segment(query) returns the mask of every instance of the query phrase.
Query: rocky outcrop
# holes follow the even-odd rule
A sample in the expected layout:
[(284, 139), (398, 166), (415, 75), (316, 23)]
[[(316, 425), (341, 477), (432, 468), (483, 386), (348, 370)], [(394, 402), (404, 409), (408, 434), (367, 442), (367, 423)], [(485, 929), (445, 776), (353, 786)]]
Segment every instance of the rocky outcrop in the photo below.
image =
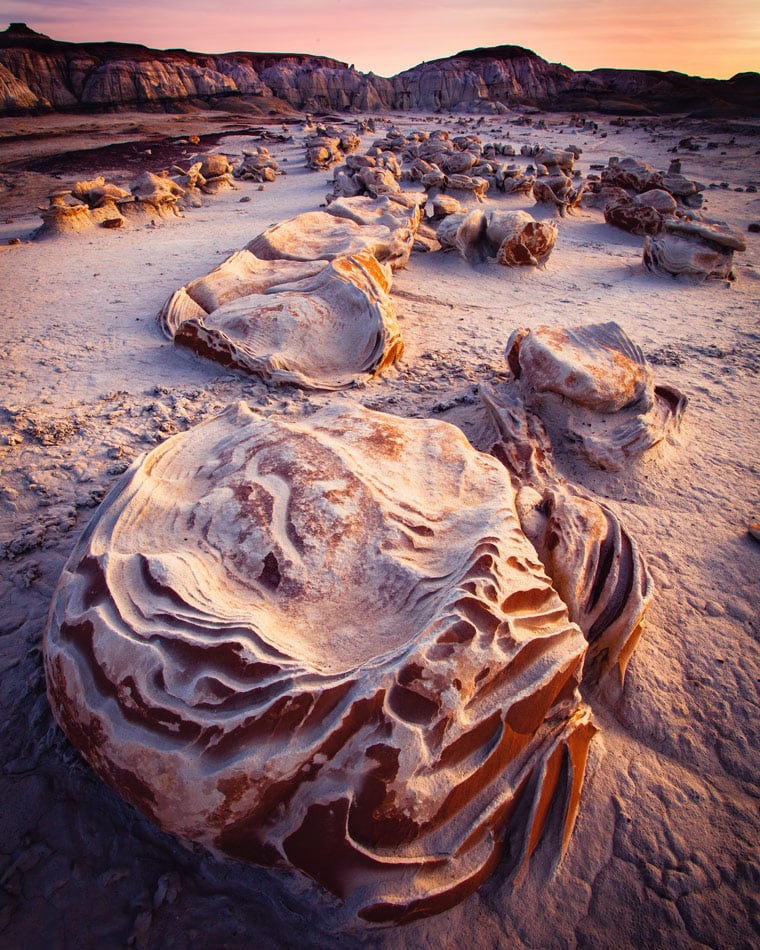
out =
[(339, 61), (323, 57), (238, 52), (216, 56), (186, 52), (182, 50), (158, 51), (135, 45), (110, 43), (71, 44), (56, 41), (21, 24), (13, 24), (0, 35), (0, 108), (4, 114), (27, 111), (168, 105), (189, 100), (203, 100), (232, 96), (279, 98), (290, 106), (314, 112), (354, 110), (369, 111), (392, 109), (394, 92), (392, 81), (361, 73)]
[[(38, 100), (31, 108), (59, 110), (118, 107), (124, 105), (153, 105), (192, 99), (239, 94), (235, 79), (217, 68), (213, 58), (179, 51), (167, 52), (151, 51), (144, 47), (113, 43), (87, 44), (61, 43), (13, 23), (0, 37), (0, 62), (17, 81), (23, 83)], [(0, 73), (0, 101), (8, 98), (10, 93)], [(18, 101), (10, 111), (21, 111), (26, 107)], [(259, 86), (256, 95), (264, 92)]]
[(564, 91), (558, 102), (558, 108), (594, 110), (622, 114), (663, 114), (679, 112), (688, 113), (696, 117), (751, 115), (759, 115), (760, 73), (741, 73), (728, 80), (705, 79), (673, 71), (661, 72), (650, 70), (597, 69), (587, 73), (576, 73), (574, 88)]
[(459, 111), (503, 111), (507, 104), (525, 103), (536, 104), (547, 102), (572, 81), (573, 71), (562, 65), (549, 63), (527, 49), (513, 46), (500, 46), (495, 48), (465, 51), (451, 58), (424, 63), (394, 77), (395, 105), (401, 109), (436, 111), (440, 109)]
[(343, 63), (324, 61), (315, 56), (312, 61), (294, 61), (290, 58), (283, 58), (262, 70), (262, 79), (274, 95), (284, 100), (294, 107), (312, 112), (323, 112), (352, 110), (365, 111), (383, 111), (394, 107), (394, 90), (392, 80), (361, 73)]
[(40, 106), (40, 100), (24, 81), (19, 79), (4, 65), (0, 62), (0, 114), (11, 114), (34, 110)]
[(574, 111), (589, 110), (626, 114), (685, 112), (718, 115), (757, 114), (760, 109), (760, 74), (747, 72), (727, 81), (701, 79), (671, 72), (602, 69), (578, 73), (563, 65), (550, 63), (531, 51), (514, 45), (464, 51), (449, 58), (426, 62), (389, 79), (360, 72), (343, 62), (320, 56), (239, 52), (214, 55), (175, 50), (159, 51), (137, 45), (114, 43), (63, 43), (33, 31), (24, 24), (12, 23), (0, 36), (0, 114), (56, 110), (162, 107), (171, 109), (184, 102), (205, 102), (223, 97), (244, 97), (263, 108), (292, 108), (309, 112), (414, 110), (418, 111), (503, 112), (510, 108), (526, 106)]

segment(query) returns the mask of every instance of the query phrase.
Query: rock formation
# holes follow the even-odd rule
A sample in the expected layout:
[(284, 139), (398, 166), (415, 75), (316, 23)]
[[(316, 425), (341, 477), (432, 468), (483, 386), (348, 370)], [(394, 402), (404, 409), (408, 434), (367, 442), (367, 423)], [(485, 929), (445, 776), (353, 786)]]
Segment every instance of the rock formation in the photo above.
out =
[(683, 212), (687, 209), (686, 217), (694, 218), (692, 210), (700, 208), (703, 202), (702, 193), (705, 186), (670, 170), (663, 172), (638, 159), (630, 157), (621, 161), (616, 158), (610, 160), (606, 168), (602, 170), (601, 179), (590, 186), (594, 196), (589, 203), (603, 205), (606, 222), (631, 233), (643, 235), (656, 235), (667, 229), (674, 217), (684, 217)]
[(320, 126), (316, 127), (314, 132), (306, 137), (306, 163), (308, 167), (317, 170), (328, 169), (342, 161), (344, 157), (357, 149), (361, 141), (358, 135), (333, 126)]
[(541, 840), (561, 856), (574, 824), (593, 725), (577, 690), (587, 644), (547, 577), (517, 519), (509, 475), (500, 463), (473, 449), (458, 429), (443, 422), (392, 417), (356, 406), (334, 405), (297, 418), (258, 415), (242, 403), (208, 422), (172, 438), (134, 464), (107, 498), (71, 554), (54, 596), (44, 647), (49, 699), (62, 728), (104, 781), (165, 830), (241, 860), (301, 871), (346, 902), (348, 909), (369, 922), (403, 922), (448, 908), (476, 889), (501, 859), (516, 872)]
[(104, 176), (75, 183), (72, 189), (58, 191), (48, 196), (49, 208), (40, 207), (43, 223), (32, 236), (36, 239), (61, 236), (80, 231), (92, 231), (95, 227), (118, 228), (128, 223), (141, 225), (180, 215), (180, 209), (202, 206), (204, 195), (216, 195), (219, 191), (234, 187), (233, 172), (239, 177), (272, 180), (277, 166), (264, 149), (246, 156), (234, 168), (225, 155), (214, 153), (194, 156), (187, 170), (176, 165), (157, 174), (146, 171), (130, 184), (130, 192), (105, 180)]
[(731, 279), (733, 275), (733, 253), (746, 250), (746, 241), (740, 231), (723, 222), (708, 218), (699, 211), (702, 206), (704, 185), (680, 174), (680, 161), (673, 162), (667, 172), (659, 171), (649, 164), (634, 158), (627, 158), (620, 161), (612, 158), (602, 172), (600, 180), (592, 183), (589, 203), (604, 206), (605, 221), (631, 233), (645, 235), (643, 262), (646, 269), (675, 276), (706, 278)]
[(639, 346), (632, 341), (615, 322), (578, 327), (540, 326), (531, 330), (519, 329), (513, 332), (507, 345), (506, 357), (514, 377), (520, 384), (527, 407), (535, 410), (547, 424), (551, 437), (575, 443), (591, 463), (603, 469), (620, 469), (663, 440), (669, 432), (677, 430), (686, 404), (686, 398), (670, 387), (655, 385), (653, 372)]
[(242, 180), (250, 180), (256, 182), (274, 182), (280, 166), (272, 157), (265, 146), (260, 146), (252, 149), (243, 149), (243, 158), (233, 171), (235, 177)]
[(695, 278), (699, 280), (712, 279), (733, 280), (733, 255), (736, 250), (743, 251), (747, 247), (742, 233), (723, 222), (697, 218), (691, 219), (672, 218), (665, 221), (666, 233), (644, 239), (643, 263), (648, 270), (673, 276)]
[(389, 266), (381, 265), (366, 247), (349, 256), (337, 256), (330, 262), (262, 261), (248, 250), (236, 253), (210, 274), (175, 292), (161, 311), (158, 323), (176, 343), (228, 367), (258, 374), (277, 383), (291, 383), (307, 389), (336, 390), (346, 388), (382, 371), (402, 357), (403, 343), (389, 295), (391, 280)]
[(581, 201), (584, 191), (584, 184), (575, 184), (573, 179), (559, 171), (558, 173), (539, 177), (534, 181), (532, 190), (533, 196), (537, 203), (546, 204), (554, 208), (560, 216), (564, 216), (569, 212), (573, 212)]
[(339, 61), (319, 56), (241, 52), (213, 55), (180, 50), (160, 51), (126, 43), (62, 43), (29, 29), (25, 24), (13, 23), (0, 36), (0, 111), (6, 114), (38, 110), (71, 110), (131, 107), (175, 108), (178, 103), (242, 96), (265, 112), (274, 104), (281, 110), (294, 109), (318, 113), (342, 111), (454, 111), (503, 113), (516, 106), (529, 105), (561, 111), (604, 111), (616, 114), (644, 114), (695, 111), (702, 114), (730, 115), (759, 114), (760, 78), (756, 73), (738, 75), (727, 82), (652, 71), (600, 70), (578, 73), (560, 64), (550, 64), (533, 52), (514, 45), (464, 51), (451, 57), (421, 64), (389, 79), (361, 73)]
[(387, 262), (394, 270), (405, 266), (411, 253), (414, 235), (411, 229), (398, 227), (391, 229), (385, 224), (369, 224), (361, 225), (352, 220), (322, 211), (303, 213), (272, 226), (252, 240), (246, 248), (263, 260), (288, 260), (305, 261), (326, 260), (354, 254), (366, 248), (381, 262)]
[(87, 204), (77, 200), (72, 200), (73, 195), (71, 190), (61, 190), (48, 195), (49, 207), (41, 208), (42, 224), (34, 233), (35, 239), (43, 239), (63, 236), (84, 231), (91, 231), (95, 229), (96, 223)]
[[(328, 204), (337, 198), (365, 196), (376, 197), (383, 195), (400, 195), (402, 190), (399, 181), (402, 176), (401, 164), (392, 150), (384, 148), (385, 143), (377, 142), (363, 154), (345, 154), (345, 163), (335, 168), (331, 192), (326, 196)], [(312, 164), (307, 138), (307, 164)], [(337, 150), (342, 155), (342, 149)]]
[(185, 192), (181, 186), (167, 176), (159, 175), (146, 171), (131, 184), (131, 191), (135, 199), (134, 207), (124, 207), (128, 214), (133, 210), (138, 215), (154, 215), (160, 218), (178, 214), (177, 206), (179, 199), (183, 197)]
[(641, 202), (635, 197), (631, 197), (627, 195), (607, 202), (604, 209), (604, 216), (607, 223), (633, 234), (643, 235), (660, 233), (665, 227), (663, 214), (655, 207)]
[(498, 387), (480, 386), (480, 395), (494, 425), (495, 437), (489, 451), (506, 466), (517, 489), (516, 508), (525, 535), (530, 539), (574, 621), (580, 626), (589, 642), (583, 681), (616, 702), (622, 691), (627, 664), (640, 638), (644, 616), (653, 597), (653, 581), (635, 542), (613, 511), (557, 476), (554, 466), (552, 446), (540, 417), (526, 407), (525, 392), (513, 378)]
[(393, 232), (398, 229), (416, 231), (421, 221), (422, 209), (426, 205), (427, 197), (424, 193), (414, 192), (401, 192), (379, 196), (375, 198), (360, 196), (335, 199), (328, 205), (327, 212), (335, 217), (348, 219), (361, 226), (376, 225), (387, 227)]
[(454, 212), (444, 217), (438, 226), (436, 236), (442, 247), (456, 248), (464, 259), (473, 262), (492, 259), (505, 266), (520, 265), (540, 266), (544, 264), (553, 250), (558, 235), (557, 228), (550, 222), (538, 222), (525, 211), (500, 211), (493, 209), (486, 211), (476, 209), (471, 211)]
[(558, 234), (556, 227), (550, 222), (540, 222), (535, 220), (526, 212), (515, 211), (509, 212), (491, 211), (488, 216), (486, 235), (491, 242), (498, 245), (496, 257), (498, 263), (506, 265), (528, 265), (539, 266), (545, 263), (554, 248)]

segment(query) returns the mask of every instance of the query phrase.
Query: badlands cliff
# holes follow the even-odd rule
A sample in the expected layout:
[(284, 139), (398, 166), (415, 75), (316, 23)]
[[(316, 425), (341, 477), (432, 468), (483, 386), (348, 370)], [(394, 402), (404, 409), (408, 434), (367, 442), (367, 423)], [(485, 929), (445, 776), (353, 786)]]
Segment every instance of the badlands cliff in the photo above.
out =
[(359, 72), (351, 66), (329, 58), (302, 54), (239, 52), (207, 54), (176, 50), (160, 51), (137, 45), (112, 42), (74, 43), (56, 41), (17, 22), (0, 33), (0, 116), (45, 111), (112, 110), (129, 107), (173, 110), (234, 99), (259, 112), (301, 110), (321, 113), (337, 111), (456, 111), (494, 113), (520, 106), (642, 115), (677, 112), (718, 116), (756, 115), (760, 109), (760, 74), (746, 72), (726, 81), (703, 79), (674, 72), (602, 69), (582, 73), (545, 60), (530, 50), (515, 46), (502, 46), (461, 52), (449, 58), (427, 62), (389, 78)]

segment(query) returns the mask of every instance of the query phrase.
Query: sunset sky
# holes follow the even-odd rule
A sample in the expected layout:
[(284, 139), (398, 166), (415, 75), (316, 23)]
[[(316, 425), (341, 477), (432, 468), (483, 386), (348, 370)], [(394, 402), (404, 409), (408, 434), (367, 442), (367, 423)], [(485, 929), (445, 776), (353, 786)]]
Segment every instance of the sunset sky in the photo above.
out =
[(120, 40), (162, 49), (177, 47), (203, 52), (252, 51), (281, 51), (321, 54), (354, 64), (361, 71), (388, 76), (427, 60), (449, 56), (463, 49), (507, 43), (528, 47), (547, 60), (579, 69), (601, 67), (671, 69), (704, 77), (727, 78), (742, 71), (760, 71), (760, 0), (568, 0), (542, 0), (536, 5), (512, 0), (329, 0), (245, 0), (223, 4), (195, 0), (0, 0), (0, 30), (9, 22), (20, 21), (59, 40), (78, 41)]

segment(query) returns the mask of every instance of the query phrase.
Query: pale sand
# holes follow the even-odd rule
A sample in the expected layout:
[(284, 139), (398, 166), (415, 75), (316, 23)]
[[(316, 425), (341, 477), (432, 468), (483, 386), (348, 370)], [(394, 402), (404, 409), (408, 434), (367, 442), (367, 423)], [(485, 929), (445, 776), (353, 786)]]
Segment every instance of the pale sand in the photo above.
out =
[[(0, 201), (0, 245), (17, 236), (22, 244), (0, 247), (2, 405), (0, 439), (3, 558), (0, 562), (0, 789), (0, 947), (48, 946), (241, 947), (317, 946), (450, 947), (748, 947), (760, 941), (760, 853), (758, 829), (760, 738), (760, 545), (746, 529), (760, 514), (758, 407), (760, 388), (760, 235), (747, 233), (748, 223), (760, 221), (760, 195), (734, 189), (760, 183), (760, 136), (712, 125), (661, 120), (618, 128), (601, 118), (606, 137), (568, 129), (566, 117), (550, 116), (546, 132), (517, 127), (495, 117), (476, 130), (486, 139), (580, 146), (582, 172), (614, 155), (640, 157), (666, 170), (676, 142), (692, 134), (703, 148), (679, 153), (687, 177), (731, 187), (706, 189), (706, 212), (744, 231), (749, 248), (735, 257), (736, 282), (691, 283), (646, 274), (641, 267), (642, 240), (605, 225), (601, 210), (585, 208), (558, 222), (560, 239), (544, 270), (467, 264), (453, 253), (415, 254), (391, 290), (407, 348), (401, 364), (361, 389), (326, 396), (273, 387), (181, 352), (161, 337), (154, 316), (170, 292), (213, 267), (269, 225), (323, 203), (329, 174), (306, 171), (300, 127), (293, 143), (269, 146), (288, 174), (263, 188), (247, 182), (160, 226), (97, 232), (30, 244), (25, 241), (40, 221), (34, 205), (51, 183), (28, 177)], [(401, 415), (472, 420), (474, 386), (505, 377), (504, 346), (513, 328), (543, 323), (584, 324), (615, 319), (653, 361), (657, 380), (675, 386), (690, 398), (680, 436), (623, 473), (594, 471), (569, 452), (559, 453), (560, 471), (612, 506), (638, 541), (656, 581), (656, 595), (619, 704), (611, 709), (590, 697), (600, 732), (593, 742), (578, 822), (564, 862), (554, 874), (540, 848), (521, 882), (508, 881), (498, 869), (479, 891), (448, 913), (395, 930), (338, 931), (340, 912), (305, 883), (274, 872), (216, 861), (163, 835), (112, 794), (79, 758), (54, 724), (45, 696), (40, 647), (50, 597), (62, 565), (97, 503), (130, 461), (159, 442), (241, 398), (269, 407), (348, 399)], [(488, 195), (495, 205), (548, 216), (526, 196)], [(157, 127), (170, 120), (187, 135), (200, 126), (200, 118), (130, 117)], [(0, 142), (14, 129), (34, 130), (37, 120), (0, 120)], [(78, 119), (80, 125), (115, 131), (127, 118)], [(233, 157), (253, 141), (235, 135), (217, 148)], [(439, 126), (439, 118), (393, 117), (403, 127)], [(453, 118), (442, 125), (461, 132)]]

